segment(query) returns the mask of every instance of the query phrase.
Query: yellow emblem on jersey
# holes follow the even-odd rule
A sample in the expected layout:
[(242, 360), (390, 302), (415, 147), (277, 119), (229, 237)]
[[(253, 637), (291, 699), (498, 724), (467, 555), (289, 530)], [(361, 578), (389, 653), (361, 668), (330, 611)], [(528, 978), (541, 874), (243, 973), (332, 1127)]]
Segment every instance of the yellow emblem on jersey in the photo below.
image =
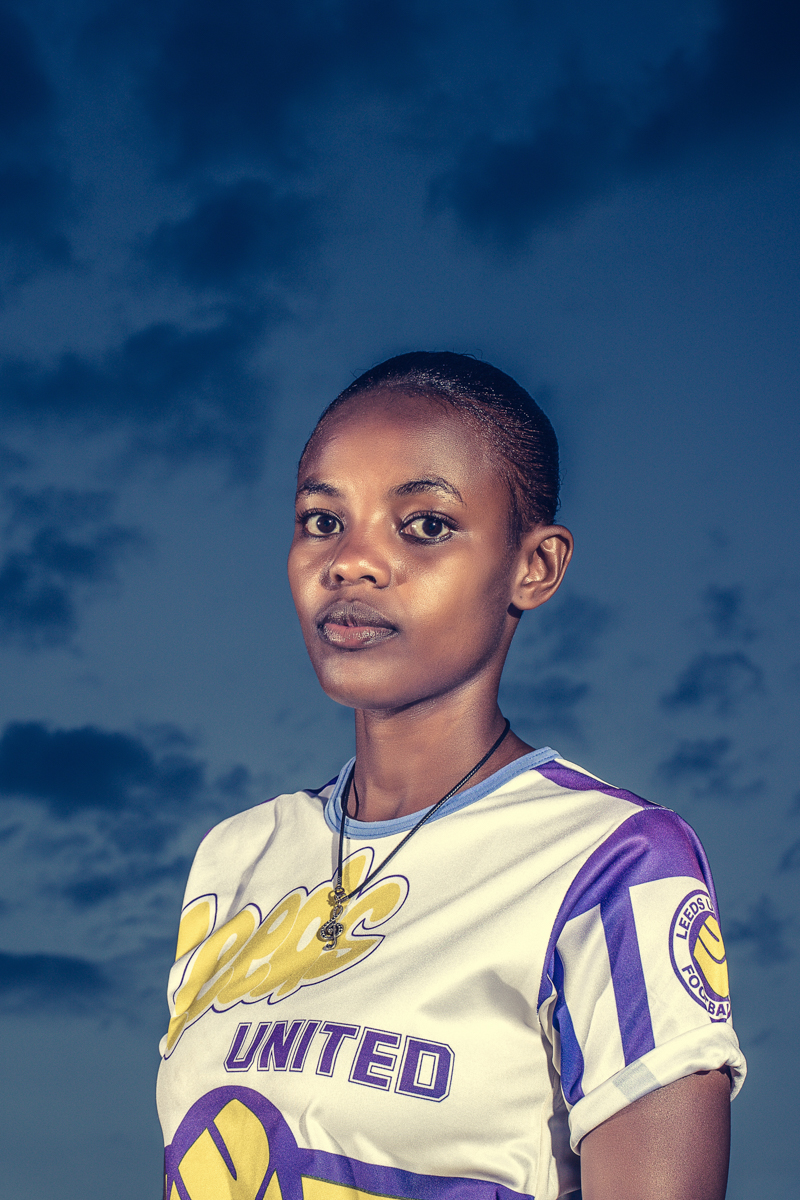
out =
[(682, 899), (673, 918), (670, 933), (670, 951), (674, 970), (689, 995), (708, 1012), (714, 1021), (728, 1020), (730, 1016), (729, 983), (726, 955), (720, 929), (710, 896), (704, 888), (696, 888)]
[[(234, 1167), (234, 1177), (207, 1128), (185, 1153), (180, 1164), (180, 1175), (192, 1200), (253, 1200), (260, 1188), (270, 1163), (270, 1150), (267, 1134), (259, 1118), (237, 1099), (233, 1099), (216, 1116), (214, 1123)], [(270, 1184), (273, 1188), (274, 1200), (279, 1200), (281, 1195), (277, 1175), (273, 1174)]]
[[(262, 918), (258, 905), (248, 904), (215, 930), (216, 897), (198, 897), (184, 908), (178, 939), (178, 959), (189, 956), (183, 976), (172, 998), (172, 1015), (166, 1040), (166, 1055), (171, 1054), (185, 1028), (213, 1007), (219, 1011), (240, 1003), (264, 999), (276, 1003), (299, 989), (340, 973), (375, 950), (384, 937), (371, 932), (392, 917), (405, 901), (409, 885), (403, 876), (390, 876), (377, 881), (347, 905), (340, 919), (345, 929), (334, 950), (326, 950), (316, 934), (331, 912), (328, 899), (332, 880), (321, 881), (310, 893), (301, 886), (285, 896)], [(371, 848), (354, 853), (344, 864), (344, 887), (352, 892), (367, 875), (374, 855)]]
[(714, 993), (722, 997), (727, 997), (729, 993), (728, 973), (725, 950), (717, 920), (713, 915), (709, 915), (699, 929), (694, 947), (694, 959)]
[(376, 1190), (363, 1191), (350, 1184), (337, 1183), (318, 1177), (318, 1163), (306, 1176), (304, 1158), (314, 1157), (300, 1150), (284, 1119), (269, 1101), (244, 1088), (227, 1087), (204, 1096), (186, 1117), (187, 1129), (179, 1128), (172, 1146), (168, 1148), (164, 1195), (171, 1200), (252, 1200), (389, 1200)]

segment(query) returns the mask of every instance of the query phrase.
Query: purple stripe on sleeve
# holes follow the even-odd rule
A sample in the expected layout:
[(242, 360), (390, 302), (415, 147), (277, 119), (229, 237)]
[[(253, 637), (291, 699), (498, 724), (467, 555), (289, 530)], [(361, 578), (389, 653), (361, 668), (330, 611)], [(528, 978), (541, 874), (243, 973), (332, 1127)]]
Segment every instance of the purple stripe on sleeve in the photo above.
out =
[(638, 807), (660, 807), (644, 799), (631, 792), (616, 788), (575, 769), (563, 765), (554, 761), (535, 768), (539, 773), (556, 784), (567, 789), (583, 791), (592, 790), (630, 802)]
[(678, 876), (693, 877), (707, 885), (716, 908), (710, 873), (703, 849), (693, 831), (677, 814), (657, 806), (647, 805), (623, 821), (597, 848), (579, 870), (567, 892), (552, 929), (539, 996), (540, 1005), (551, 991), (553, 952), (566, 922), (601, 903), (608, 903), (615, 892), (641, 883)]
[(615, 889), (601, 905), (601, 917), (605, 934), (624, 1056), (626, 1067), (655, 1046), (646, 988), (629, 888), (625, 886)]
[(573, 972), (590, 987), (593, 967), (574, 945), (563, 961), (559, 940), (567, 922), (599, 906), (607, 948), (625, 1064), (630, 1065), (654, 1047), (654, 1037), (630, 893), (631, 886), (666, 878), (685, 876), (708, 885), (715, 905), (710, 875), (702, 847), (693, 831), (674, 812), (650, 804), (636, 809), (601, 842), (578, 871), (565, 896), (551, 933), (539, 995), (541, 1005), (555, 988), (557, 996), (553, 1018), (562, 1039), (562, 1089), (567, 1102), (574, 1105), (582, 1094), (583, 1059), (566, 1005), (563, 982), (565, 973)]
[(562, 1089), (565, 1099), (573, 1107), (584, 1095), (582, 1084), (584, 1065), (583, 1055), (574, 1030), (571, 1017), (564, 998), (563, 980), (564, 976), (563, 963), (557, 949), (554, 954), (553, 969), (553, 981), (556, 991), (557, 997), (553, 1012), (553, 1026), (559, 1031), (560, 1047), (560, 1073)]

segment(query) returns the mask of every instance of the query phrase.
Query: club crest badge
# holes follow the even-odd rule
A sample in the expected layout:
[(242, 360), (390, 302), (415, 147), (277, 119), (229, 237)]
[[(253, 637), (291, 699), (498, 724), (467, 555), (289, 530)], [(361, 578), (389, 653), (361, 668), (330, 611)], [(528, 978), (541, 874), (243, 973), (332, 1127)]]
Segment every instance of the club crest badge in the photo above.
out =
[(702, 889), (696, 889), (686, 895), (677, 908), (670, 927), (670, 948), (672, 964), (676, 974), (691, 997), (706, 1010), (714, 1021), (725, 1021), (731, 1016), (726, 954), (717, 918), (708, 893)]

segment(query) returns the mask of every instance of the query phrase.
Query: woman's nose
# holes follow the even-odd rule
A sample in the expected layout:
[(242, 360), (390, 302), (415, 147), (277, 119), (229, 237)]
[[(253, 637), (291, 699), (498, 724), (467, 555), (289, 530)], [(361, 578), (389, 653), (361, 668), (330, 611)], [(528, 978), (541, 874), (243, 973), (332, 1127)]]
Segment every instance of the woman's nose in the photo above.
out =
[(365, 531), (357, 531), (353, 530), (346, 533), (338, 542), (335, 555), (329, 571), (331, 581), (338, 584), (357, 583), (363, 581), (379, 587), (386, 587), (391, 579), (391, 566), (388, 555), (380, 545), (377, 537), (371, 536)]

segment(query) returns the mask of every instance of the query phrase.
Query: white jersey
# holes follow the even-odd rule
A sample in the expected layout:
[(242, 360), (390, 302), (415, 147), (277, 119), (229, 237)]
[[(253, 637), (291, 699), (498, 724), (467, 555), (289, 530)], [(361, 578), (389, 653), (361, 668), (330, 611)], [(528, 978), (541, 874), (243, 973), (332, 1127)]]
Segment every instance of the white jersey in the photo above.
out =
[[(359, 1200), (377, 1196), (438, 1200), (551, 1200), (579, 1187), (579, 1142), (584, 1135), (633, 1100), (682, 1076), (728, 1065), (737, 1090), (746, 1069), (731, 1023), (726, 964), (711, 878), (698, 838), (676, 814), (600, 781), (545, 749), (527, 755), (448, 801), (342, 912), (343, 932), (330, 950), (317, 935), (330, 916), (343, 791), (351, 764), (328, 787), (281, 796), (225, 821), (206, 837), (192, 866), (169, 989), (171, 1021), (163, 1043), (157, 1102), (166, 1142), (166, 1200)], [(385, 858), (422, 814), (382, 822), (346, 821), (344, 887), (351, 892)]]

